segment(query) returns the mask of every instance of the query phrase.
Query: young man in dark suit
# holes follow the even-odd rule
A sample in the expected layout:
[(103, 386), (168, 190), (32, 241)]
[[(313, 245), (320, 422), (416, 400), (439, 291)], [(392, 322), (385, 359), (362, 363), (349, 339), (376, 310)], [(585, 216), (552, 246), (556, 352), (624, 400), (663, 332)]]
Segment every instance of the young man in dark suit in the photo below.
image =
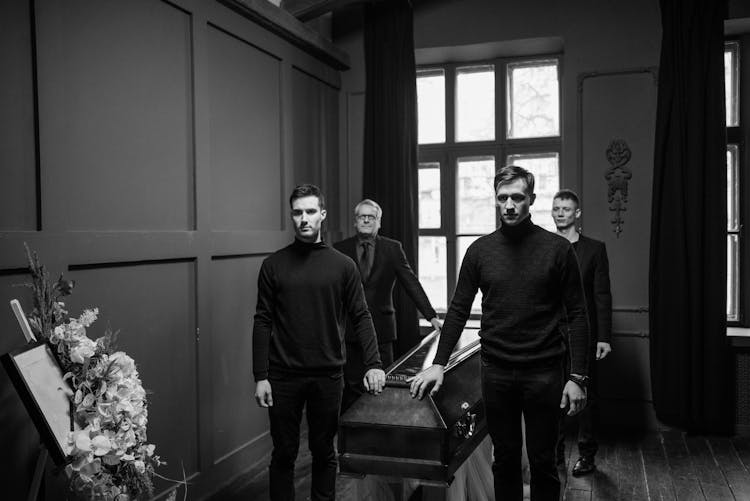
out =
[[(374, 200), (366, 199), (358, 203), (354, 210), (354, 226), (357, 231), (357, 235), (334, 244), (334, 248), (348, 256), (358, 264), (368, 306), (371, 313), (377, 337), (380, 356), (383, 368), (387, 368), (394, 360), (394, 342), (397, 337), (395, 311), (392, 296), (394, 285), (397, 279), (424, 317), (429, 320), (434, 329), (440, 330), (441, 324), (427, 296), (407, 260), (400, 242), (378, 235), (381, 224), (382, 209)], [(342, 404), (342, 413), (360, 395), (365, 391), (362, 381), (362, 376), (365, 371), (361, 348), (349, 325), (346, 335), (346, 345), (345, 386)]]
[[(580, 267), (591, 332), (590, 357), (598, 361), (604, 359), (611, 351), (612, 300), (610, 290), (609, 267), (605, 243), (581, 235), (577, 229), (581, 212), (579, 199), (575, 192), (565, 189), (560, 191), (554, 196), (552, 214), (558, 234), (568, 239), (573, 245)], [(579, 457), (572, 470), (574, 477), (590, 473), (595, 470), (595, 455), (598, 449), (595, 433), (598, 422), (597, 405), (597, 377), (596, 364), (591, 364), (589, 369), (588, 406), (578, 415), (579, 431), (579, 439), (578, 443)], [(558, 462), (562, 462), (564, 454), (564, 443), (561, 426), (561, 435), (558, 445)]]

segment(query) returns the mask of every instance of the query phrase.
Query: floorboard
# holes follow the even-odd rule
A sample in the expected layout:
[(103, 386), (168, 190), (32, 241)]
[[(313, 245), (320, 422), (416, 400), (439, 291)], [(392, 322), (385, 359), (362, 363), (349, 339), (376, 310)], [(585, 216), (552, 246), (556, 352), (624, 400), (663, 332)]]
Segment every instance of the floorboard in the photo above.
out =
[[(597, 470), (592, 474), (576, 478), (569, 473), (578, 457), (577, 446), (573, 436), (566, 437), (565, 466), (558, 469), (561, 481), (562, 501), (725, 501), (750, 501), (750, 438), (732, 438), (688, 436), (676, 430), (632, 436), (605, 437), (600, 440), (599, 452), (596, 457)], [(242, 478), (213, 496), (209, 501), (267, 501), (269, 497), (267, 468), (263, 468), (250, 478)], [(304, 435), (297, 465), (294, 488), (297, 500), (309, 500), (311, 477), (311, 456), (306, 447), (307, 441)], [(337, 480), (337, 501), (363, 501), (358, 494), (361, 481), (350, 477), (339, 476)], [(416, 494), (407, 501), (421, 501)]]
[(654, 433), (649, 433), (640, 440), (639, 444), (642, 456), (646, 485), (647, 500), (652, 501), (676, 501), (674, 487), (671, 479), (669, 466), (663, 448), (660, 434)]
[(740, 500), (750, 499), (750, 475), (747, 469), (738, 456), (736, 451), (730, 439), (726, 438), (714, 438), (708, 438), (708, 444), (711, 449), (713, 456), (722, 472), (729, 487), (735, 499)]

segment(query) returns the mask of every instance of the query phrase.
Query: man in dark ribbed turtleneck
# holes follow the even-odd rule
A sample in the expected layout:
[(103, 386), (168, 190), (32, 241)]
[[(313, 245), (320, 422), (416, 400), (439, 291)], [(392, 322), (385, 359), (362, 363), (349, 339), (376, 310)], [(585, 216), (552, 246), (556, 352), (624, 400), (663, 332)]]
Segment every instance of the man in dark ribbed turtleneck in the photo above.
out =
[[(522, 500), (523, 496), (521, 461), (522, 439), (521, 423), (522, 415), (526, 426), (526, 445), (529, 458), (531, 497), (533, 501), (558, 501), (560, 486), (555, 461), (555, 448), (559, 423), (559, 409), (569, 407), (568, 414), (576, 414), (585, 406), (588, 363), (589, 329), (579, 267), (572, 247), (566, 239), (533, 224), (528, 212), (535, 199), (533, 175), (521, 167), (507, 165), (497, 173), (494, 184), (501, 221), (500, 229), (475, 241), (468, 249), (462, 263), (455, 292), (444, 322), (440, 341), (432, 366), (416, 376), (411, 385), (412, 396), (421, 398), (428, 388), (433, 395), (442, 385), (444, 368), (468, 318), (477, 289), (483, 292), (481, 325), (482, 391), (488, 428), (494, 447), (493, 475), (496, 499)], [(565, 374), (566, 330), (569, 341), (570, 374)]]
[(295, 231), (295, 242), (264, 259), (258, 278), (258, 297), (253, 330), (253, 371), (256, 382), (255, 398), (259, 406), (268, 408), (273, 449), (269, 472), (271, 501), (294, 500), (294, 465), (299, 447), (302, 410), (306, 408), (309, 433), (308, 440), (312, 458), (311, 500), (334, 500), (337, 463), (333, 440), (337, 430), (343, 383), (345, 317), (349, 317), (355, 333), (361, 344), (366, 371), (363, 382), (368, 391), (379, 395), (385, 383), (385, 375), (381, 367), (374, 327), (367, 306), (357, 266), (351, 259), (326, 245), (321, 239), (320, 230), (326, 215), (323, 196), (317, 186), (307, 184), (295, 187), (290, 198), (291, 216)]

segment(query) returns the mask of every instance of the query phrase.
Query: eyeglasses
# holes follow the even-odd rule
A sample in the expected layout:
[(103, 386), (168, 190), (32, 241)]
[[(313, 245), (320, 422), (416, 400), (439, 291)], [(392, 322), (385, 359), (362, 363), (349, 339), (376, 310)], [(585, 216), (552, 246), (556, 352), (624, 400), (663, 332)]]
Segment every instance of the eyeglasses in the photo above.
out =
[(356, 216), (356, 220), (363, 222), (373, 221), (377, 220), (377, 216), (375, 215), (365, 214), (361, 214)]

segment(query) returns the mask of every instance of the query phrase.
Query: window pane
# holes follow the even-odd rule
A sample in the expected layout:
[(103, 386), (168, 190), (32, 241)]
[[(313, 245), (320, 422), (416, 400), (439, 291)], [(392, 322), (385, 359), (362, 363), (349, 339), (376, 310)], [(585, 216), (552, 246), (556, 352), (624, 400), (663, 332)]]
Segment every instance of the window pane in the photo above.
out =
[(728, 231), (739, 231), (739, 190), (738, 167), (738, 146), (729, 144), (727, 147), (727, 215)]
[(445, 79), (444, 70), (425, 70), (417, 73), (418, 126), (418, 144), (439, 143), (445, 142)]
[(495, 140), (495, 88), (494, 65), (457, 68), (456, 76), (456, 141), (470, 141)]
[(491, 155), (484, 157), (458, 158), (457, 187), (456, 201), (457, 233), (485, 234), (496, 230), (496, 222), (493, 183), (495, 172), (495, 160)]
[(534, 174), (536, 201), (531, 207), (530, 213), (534, 223), (550, 231), (557, 231), (551, 215), (552, 204), (554, 195), (559, 189), (559, 162), (557, 153), (542, 153), (540, 154), (521, 154), (508, 156), (506, 165), (515, 165), (523, 167)]
[(737, 42), (729, 42), (725, 44), (724, 58), (725, 74), (726, 126), (739, 126), (739, 106), (738, 91), (739, 87), (738, 68), (738, 46)]
[(436, 310), (444, 312), (447, 311), (447, 268), (446, 245), (446, 238), (437, 236), (420, 236), (418, 240), (419, 242), (419, 280), (423, 287), (431, 303)]
[[(460, 271), (460, 267), (467, 249), (480, 236), (466, 236), (457, 238), (457, 271)], [(471, 313), (481, 314), (481, 305), (482, 295), (481, 291), (478, 291), (474, 299), (472, 306)]]
[(434, 228), (440, 228), (441, 224), (440, 176), (440, 163), (420, 163), (418, 173), (419, 207), (419, 228), (433, 229)]
[(532, 63), (508, 64), (507, 89), (508, 117), (507, 138), (546, 137), (559, 135), (559, 93), (557, 61), (541, 61)]
[(727, 244), (727, 321), (739, 321), (739, 243), (737, 234), (729, 234)]

